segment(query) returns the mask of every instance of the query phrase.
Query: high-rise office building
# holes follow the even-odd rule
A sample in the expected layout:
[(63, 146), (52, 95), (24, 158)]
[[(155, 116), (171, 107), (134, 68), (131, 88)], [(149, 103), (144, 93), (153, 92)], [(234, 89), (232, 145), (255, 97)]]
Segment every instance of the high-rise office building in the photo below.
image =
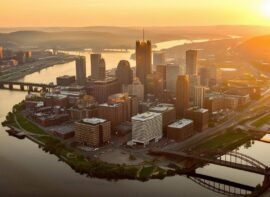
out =
[(204, 86), (208, 87), (209, 85), (210, 76), (210, 72), (209, 68), (205, 67), (203, 67), (199, 69), (200, 83), (203, 87)]
[(91, 54), (90, 58), (91, 60), (91, 78), (94, 80), (104, 80), (106, 76), (106, 66), (105, 61), (102, 57), (101, 54)]
[(195, 86), (194, 89), (194, 106), (196, 106), (202, 108), (203, 108), (204, 104), (205, 92), (205, 87), (201, 86)]
[(132, 96), (136, 96), (140, 101), (143, 101), (144, 99), (144, 86), (140, 81), (138, 78), (134, 78), (133, 83), (131, 84), (122, 86), (122, 89), (123, 93), (127, 93)]
[(178, 76), (180, 73), (180, 69), (179, 65), (175, 64), (170, 64), (166, 65), (166, 89), (171, 93), (175, 94), (176, 92), (176, 83)]
[(78, 85), (85, 85), (86, 81), (86, 60), (84, 56), (80, 56), (76, 58), (76, 80)]
[(161, 113), (162, 115), (162, 119), (163, 131), (164, 137), (166, 134), (166, 128), (168, 125), (176, 120), (176, 113), (175, 108), (173, 104), (161, 103), (155, 106), (150, 108), (149, 110), (150, 112)]
[(176, 110), (177, 118), (184, 118), (185, 111), (189, 108), (189, 79), (188, 75), (179, 75), (176, 84)]
[(128, 61), (124, 60), (121, 60), (118, 65), (116, 71), (115, 76), (116, 74), (116, 77), (121, 85), (127, 85), (132, 84), (133, 80), (133, 72)]
[(166, 86), (166, 82), (167, 74), (166, 76), (167, 70), (167, 66), (165, 65), (158, 65), (157, 64), (156, 71), (161, 77), (163, 80), (165, 88)]
[(158, 65), (156, 71), (151, 74), (150, 73), (147, 77), (147, 85), (146, 83), (147, 89), (147, 93), (153, 95), (160, 100), (162, 100), (163, 96), (163, 93), (166, 88), (166, 66), (164, 65)]
[(195, 93), (194, 94), (195, 88), (196, 86), (200, 86), (200, 76), (198, 75), (189, 75), (189, 97), (190, 101), (194, 102), (194, 95)]
[(106, 77), (106, 64), (104, 59), (102, 58), (101, 57), (99, 64), (99, 71), (98, 80), (104, 80)]
[(105, 80), (101, 81), (91, 81), (88, 83), (88, 87), (90, 91), (90, 93), (98, 102), (99, 103), (103, 103), (107, 101), (108, 96), (112, 95), (113, 94), (121, 92), (121, 88), (119, 82), (114, 78), (106, 78)]
[(152, 70), (152, 50), (151, 41), (147, 40), (149, 41), (137, 41), (136, 44), (136, 75), (145, 86), (146, 83), (146, 78), (148, 74), (151, 74)]
[(102, 118), (110, 120), (112, 125), (113, 133), (114, 133), (118, 132), (115, 129), (119, 124), (123, 122), (130, 121), (134, 111), (138, 112), (138, 104), (136, 107), (134, 102), (133, 104), (133, 99), (137, 99), (124, 94), (115, 94), (108, 97), (108, 102), (103, 104), (99, 104), (99, 117)]
[(189, 75), (197, 75), (197, 61), (198, 51), (196, 50), (190, 50), (186, 51), (186, 74)]
[(3, 59), (4, 55), (3, 53), (3, 49), (4, 48), (0, 47), (0, 60)]
[(153, 64), (154, 70), (156, 70), (156, 66), (159, 65), (164, 65), (166, 63), (165, 58), (165, 53), (163, 52), (154, 52), (153, 55)]

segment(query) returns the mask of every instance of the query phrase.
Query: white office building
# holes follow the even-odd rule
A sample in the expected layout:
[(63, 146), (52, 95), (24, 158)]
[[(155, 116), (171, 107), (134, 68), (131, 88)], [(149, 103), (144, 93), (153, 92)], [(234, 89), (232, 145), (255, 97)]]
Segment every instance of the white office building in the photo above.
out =
[(163, 134), (162, 129), (162, 116), (160, 113), (150, 112), (144, 112), (146, 113), (136, 115), (132, 117), (132, 144), (136, 144), (137, 143), (145, 145), (148, 145), (150, 141), (155, 140), (155, 142), (159, 141), (161, 139)]

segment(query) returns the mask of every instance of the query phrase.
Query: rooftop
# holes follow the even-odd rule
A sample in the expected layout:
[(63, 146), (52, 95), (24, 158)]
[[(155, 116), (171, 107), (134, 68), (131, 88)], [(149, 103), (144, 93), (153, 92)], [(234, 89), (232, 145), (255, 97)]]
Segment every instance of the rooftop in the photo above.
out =
[(197, 112), (204, 113), (208, 112), (208, 109), (196, 107), (191, 107), (187, 110), (190, 111)]
[(113, 77), (107, 77), (103, 80), (98, 80), (94, 81), (93, 80), (94, 84), (100, 85), (98, 84), (103, 85), (104, 85), (118, 81), (117, 80), (117, 79)]
[(152, 119), (158, 116), (162, 116), (161, 115), (160, 113), (150, 112), (149, 111), (142, 114), (139, 114), (135, 116), (132, 117), (132, 120), (144, 121)]
[(53, 97), (58, 99), (62, 99), (67, 98), (67, 96), (62, 94), (56, 94), (50, 93), (46, 93), (45, 97)]
[(74, 96), (78, 97), (84, 94), (82, 92), (68, 91), (60, 91), (60, 94), (68, 96)]
[(169, 125), (168, 126), (168, 127), (173, 128), (179, 128), (179, 129), (184, 127), (192, 123), (193, 123), (193, 121), (189, 119), (182, 119), (180, 120), (179, 120)]
[(199, 109), (194, 110), (195, 112), (199, 112), (204, 113), (208, 112), (208, 109), (201, 108)]
[(106, 122), (106, 120), (105, 119), (97, 118), (86, 118), (82, 120), (83, 123), (95, 125), (100, 124)]
[(74, 78), (76, 76), (64, 75), (62, 76), (56, 77), (60, 79), (65, 79)]
[(102, 103), (104, 104), (99, 104), (100, 107), (109, 107), (114, 108), (112, 107), (117, 107), (122, 104), (116, 103), (112, 104), (106, 103)]
[(158, 105), (151, 108), (148, 110), (155, 112), (160, 112), (158, 113), (165, 112), (171, 110), (175, 109), (174, 108), (174, 106), (170, 104), (158, 104)]

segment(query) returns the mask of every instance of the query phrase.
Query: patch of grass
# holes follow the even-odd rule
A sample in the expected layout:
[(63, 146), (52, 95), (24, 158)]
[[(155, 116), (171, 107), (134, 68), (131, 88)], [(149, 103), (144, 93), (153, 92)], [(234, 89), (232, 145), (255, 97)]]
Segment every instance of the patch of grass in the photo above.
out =
[(25, 118), (20, 112), (16, 112), (15, 115), (18, 122), (23, 129), (29, 132), (37, 134), (45, 134), (43, 130), (42, 129)]
[(205, 142), (202, 143), (195, 147), (195, 150), (202, 151), (206, 151), (217, 150), (218, 148), (222, 148), (226, 146), (231, 144), (231, 143), (236, 141), (247, 137), (249, 135), (247, 134), (242, 132), (228, 131), (226, 133), (222, 134), (210, 139)]
[(140, 172), (140, 178), (147, 178), (151, 177), (152, 174), (154, 169), (156, 168), (153, 166), (149, 167), (143, 167), (143, 168)]
[(50, 136), (43, 136), (41, 137), (37, 137), (37, 139), (45, 143), (46, 144), (56, 144), (61, 142), (57, 139)]
[(265, 116), (264, 116), (253, 123), (252, 122), (252, 126), (256, 127), (257, 128), (258, 128), (269, 122), (270, 122), (270, 114), (269, 114)]

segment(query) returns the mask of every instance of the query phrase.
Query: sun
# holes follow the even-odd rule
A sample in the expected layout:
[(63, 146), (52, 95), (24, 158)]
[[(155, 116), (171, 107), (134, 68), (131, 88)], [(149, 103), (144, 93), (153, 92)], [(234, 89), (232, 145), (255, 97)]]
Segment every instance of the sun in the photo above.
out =
[(264, 15), (268, 17), (270, 17), (270, 0), (264, 0), (261, 5), (261, 10), (263, 14)]

